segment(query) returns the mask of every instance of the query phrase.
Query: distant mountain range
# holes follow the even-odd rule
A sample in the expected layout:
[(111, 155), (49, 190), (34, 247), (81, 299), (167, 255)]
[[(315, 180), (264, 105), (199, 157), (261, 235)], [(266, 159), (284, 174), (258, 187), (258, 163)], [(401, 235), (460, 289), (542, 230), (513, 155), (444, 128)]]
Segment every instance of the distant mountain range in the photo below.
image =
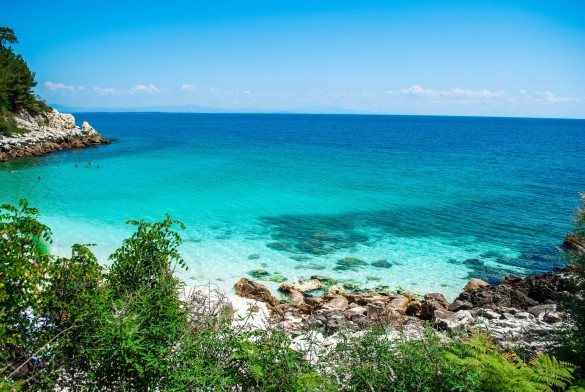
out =
[(331, 106), (299, 107), (281, 111), (249, 108), (226, 109), (211, 107), (205, 107), (194, 105), (176, 105), (154, 106), (130, 107), (80, 107), (63, 105), (56, 103), (48, 104), (62, 113), (104, 112), (156, 112), (179, 113), (269, 113), (276, 114), (280, 113), (301, 114), (375, 114), (372, 112), (355, 110), (341, 107)]

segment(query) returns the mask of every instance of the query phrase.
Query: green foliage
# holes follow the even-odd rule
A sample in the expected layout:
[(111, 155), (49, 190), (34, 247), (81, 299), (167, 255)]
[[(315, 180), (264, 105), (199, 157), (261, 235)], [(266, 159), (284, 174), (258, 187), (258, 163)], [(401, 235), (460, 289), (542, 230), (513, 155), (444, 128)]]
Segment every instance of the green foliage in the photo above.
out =
[(394, 339), (388, 339), (385, 329), (377, 328), (363, 336), (355, 337), (347, 337), (342, 343), (337, 346), (335, 351), (325, 364), (335, 364), (335, 375), (338, 385), (350, 390), (365, 391), (448, 391), (456, 390), (465, 391), (479, 390), (475, 387), (478, 382), (477, 374), (468, 366), (461, 364), (454, 365), (450, 357), (446, 355), (447, 345), (431, 330), (426, 330), (423, 337), (415, 339), (408, 339), (404, 336)]
[(38, 314), (42, 300), (41, 288), (46, 282), (46, 273), (49, 267), (50, 257), (42, 252), (41, 241), (50, 241), (50, 230), (38, 221), (39, 211), (34, 208), (30, 208), (25, 200), (20, 200), (20, 208), (9, 205), (0, 205), (0, 333), (5, 344), (21, 344), (26, 340), (31, 338), (30, 333), (34, 323), (34, 316)]
[(523, 362), (515, 353), (502, 351), (485, 335), (473, 332), (470, 337), (443, 342), (433, 330), (427, 330), (422, 338), (389, 340), (384, 330), (374, 330), (364, 336), (348, 339), (337, 347), (332, 358), (324, 363), (328, 366), (335, 364), (335, 376), (340, 386), (353, 390), (364, 391), (501, 391), (552, 391), (563, 390), (571, 385), (573, 365), (559, 361), (547, 355), (539, 355), (528, 363)]
[(132, 221), (126, 222), (138, 228), (131, 238), (124, 240), (123, 245), (109, 259), (113, 261), (109, 275), (109, 282), (116, 295), (135, 292), (142, 289), (157, 290), (165, 288), (177, 289), (171, 283), (170, 287), (167, 282), (179, 283), (177, 279), (172, 276), (176, 265), (185, 268), (185, 263), (178, 251), (181, 239), (178, 233), (172, 230), (172, 225), (177, 225), (184, 230), (184, 225), (178, 221), (174, 221), (167, 215), (165, 221), (152, 224), (142, 221)]
[(31, 71), (21, 55), (15, 53), (8, 44), (14, 44), (18, 42), (13, 30), (7, 27), (0, 27), (0, 135), (8, 135), (15, 132), (23, 132), (16, 127), (12, 114), (21, 110), (25, 110), (35, 114), (48, 110), (48, 106), (34, 94), (33, 89), (37, 84), (35, 80), (35, 74)]
[(450, 345), (447, 356), (455, 365), (467, 367), (474, 370), (478, 381), (478, 390), (501, 391), (550, 391), (563, 390), (573, 382), (572, 372), (575, 367), (569, 363), (557, 361), (554, 357), (542, 354), (533, 358), (528, 364), (512, 351), (501, 351), (486, 335), (479, 333), (473, 333), (471, 337), (460, 344)]

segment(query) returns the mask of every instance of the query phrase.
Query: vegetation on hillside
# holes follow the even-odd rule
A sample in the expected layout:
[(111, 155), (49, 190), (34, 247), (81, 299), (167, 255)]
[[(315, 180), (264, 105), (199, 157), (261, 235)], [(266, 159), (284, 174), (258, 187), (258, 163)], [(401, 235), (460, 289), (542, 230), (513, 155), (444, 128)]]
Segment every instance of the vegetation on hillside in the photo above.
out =
[(25, 110), (35, 114), (48, 110), (48, 106), (34, 94), (33, 89), (37, 84), (35, 80), (35, 74), (31, 71), (21, 55), (14, 52), (11, 45), (19, 42), (13, 30), (7, 27), (0, 27), (0, 135), (8, 135), (14, 132), (22, 132), (18, 128), (13, 118), (13, 114), (21, 110)]
[(323, 350), (315, 357), (312, 344), (304, 350), (292, 350), (289, 336), (274, 328), (256, 329), (234, 324), (222, 297), (211, 302), (211, 297), (195, 293), (184, 298), (179, 296), (184, 284), (175, 274), (175, 269), (185, 267), (178, 248), (182, 240), (174, 228), (183, 228), (182, 224), (167, 217), (161, 222), (130, 221), (137, 229), (110, 258), (112, 265), (104, 271), (87, 245), (74, 245), (71, 258), (54, 257), (46, 253), (41, 245), (51, 241), (51, 231), (38, 221), (40, 212), (21, 200), (20, 206), (0, 205), (0, 383), (0, 390), (76, 390), (313, 391), (543, 391), (584, 390), (574, 384), (572, 372), (575, 366), (544, 354), (525, 362), (513, 352), (501, 351), (487, 336), (474, 332), (444, 341), (431, 328), (419, 339), (388, 340), (386, 326), (379, 325), (361, 335), (340, 335), (340, 342), (334, 350)]
[(580, 195), (580, 205), (573, 220), (574, 224), (573, 239), (571, 248), (565, 251), (568, 263), (577, 278), (573, 280), (574, 286), (572, 291), (575, 295), (567, 299), (563, 305), (565, 312), (569, 315), (571, 320), (575, 327), (571, 332), (560, 337), (561, 348), (556, 355), (570, 361), (579, 366), (578, 373), (579, 376), (585, 378), (585, 192)]

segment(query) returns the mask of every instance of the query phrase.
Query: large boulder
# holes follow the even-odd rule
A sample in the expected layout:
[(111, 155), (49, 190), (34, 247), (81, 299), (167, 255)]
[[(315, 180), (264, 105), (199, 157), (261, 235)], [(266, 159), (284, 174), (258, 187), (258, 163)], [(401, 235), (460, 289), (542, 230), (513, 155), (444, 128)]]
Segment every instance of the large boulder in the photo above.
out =
[(571, 280), (566, 268), (558, 268), (554, 270), (543, 274), (532, 275), (525, 278), (521, 278), (513, 275), (509, 275), (504, 278), (503, 284), (496, 286), (487, 286), (478, 288), (474, 290), (467, 290), (461, 293), (457, 298), (459, 301), (471, 303), (474, 308), (482, 307), (496, 309), (503, 307), (524, 310), (545, 302), (558, 302), (568, 295), (571, 285)]
[(267, 303), (273, 306), (279, 305), (279, 300), (273, 296), (267, 287), (261, 284), (255, 282), (247, 278), (241, 278), (234, 286), (236, 294), (242, 297), (253, 299)]
[(430, 320), (434, 317), (434, 312), (438, 310), (447, 311), (449, 304), (445, 297), (439, 293), (429, 293), (424, 296), (424, 300), (421, 302), (421, 309), (419, 317), (424, 320)]

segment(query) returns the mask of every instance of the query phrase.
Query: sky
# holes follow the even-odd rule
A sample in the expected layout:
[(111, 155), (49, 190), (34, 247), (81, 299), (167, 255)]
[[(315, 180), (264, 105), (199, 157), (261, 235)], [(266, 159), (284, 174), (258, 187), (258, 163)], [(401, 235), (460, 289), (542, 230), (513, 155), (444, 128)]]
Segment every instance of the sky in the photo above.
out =
[(20, 42), (12, 47), (25, 58), (37, 78), (36, 92), (49, 103), (88, 110), (176, 110), (277, 111), (308, 112), (585, 118), (585, 1), (514, 1), (425, 1), (413, 0), (357, 1), (335, 0), (195, 1), (111, 1), (87, 2), (54, 0), (39, 2), (11, 1), (1, 6), (0, 25), (13, 28)]

